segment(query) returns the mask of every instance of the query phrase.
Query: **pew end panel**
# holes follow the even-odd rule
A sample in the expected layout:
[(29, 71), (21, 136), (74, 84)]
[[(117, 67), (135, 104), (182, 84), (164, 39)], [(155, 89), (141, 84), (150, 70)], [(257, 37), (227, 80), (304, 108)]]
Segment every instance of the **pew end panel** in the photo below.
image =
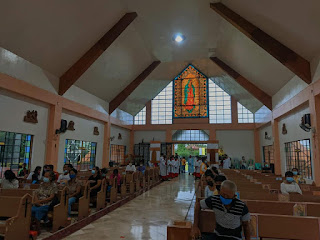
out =
[(190, 240), (192, 239), (191, 236), (192, 223), (191, 222), (181, 221), (173, 221), (172, 223), (171, 221), (167, 227), (167, 240)]

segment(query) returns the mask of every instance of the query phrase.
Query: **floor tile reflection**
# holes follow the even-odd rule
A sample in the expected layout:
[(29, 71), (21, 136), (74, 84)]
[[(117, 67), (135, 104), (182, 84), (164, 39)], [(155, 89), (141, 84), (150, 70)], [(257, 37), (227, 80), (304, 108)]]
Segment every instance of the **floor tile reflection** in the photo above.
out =
[(118, 239), (137, 240), (167, 240), (166, 231), (168, 223), (173, 220), (183, 220), (187, 217), (188, 220), (193, 218), (193, 206), (192, 201), (195, 189), (194, 178), (185, 174), (176, 179), (163, 183), (138, 197), (128, 203), (105, 216), (90, 224), (90, 227), (86, 227), (76, 232), (65, 239), (73, 240), (77, 239), (110, 239), (114, 240)]

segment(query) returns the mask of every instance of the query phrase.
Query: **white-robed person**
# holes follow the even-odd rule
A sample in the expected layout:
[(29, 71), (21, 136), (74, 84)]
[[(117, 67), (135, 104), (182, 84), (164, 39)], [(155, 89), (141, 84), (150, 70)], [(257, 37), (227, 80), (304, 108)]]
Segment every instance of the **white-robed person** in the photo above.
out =
[(223, 169), (230, 169), (231, 167), (231, 160), (228, 155), (227, 157), (226, 155), (226, 159), (224, 160), (223, 161)]
[(200, 169), (202, 161), (201, 161), (199, 157), (196, 158), (195, 167), (195, 176), (196, 178), (200, 178), (201, 177), (200, 173)]
[(174, 171), (174, 177), (178, 177), (179, 175), (179, 171), (180, 165), (178, 164), (180, 164), (178, 159), (174, 159), (173, 161)]
[(160, 173), (162, 180), (167, 180), (167, 168), (165, 159), (163, 154), (161, 154), (160, 161)]
[(193, 176), (194, 170), (194, 158), (190, 155), (188, 159), (187, 158), (188, 166), (188, 171), (189, 175), (192, 174)]
[(169, 178), (173, 178), (174, 176), (174, 161), (172, 157), (168, 159), (168, 172)]

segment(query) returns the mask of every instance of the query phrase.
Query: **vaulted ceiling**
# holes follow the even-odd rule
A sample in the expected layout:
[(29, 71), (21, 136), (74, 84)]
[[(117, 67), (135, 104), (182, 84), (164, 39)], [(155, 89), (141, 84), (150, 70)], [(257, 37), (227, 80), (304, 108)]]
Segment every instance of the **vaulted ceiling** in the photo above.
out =
[[(113, 99), (133, 80), (154, 61), (160, 60), (161, 64), (143, 81), (119, 107), (134, 115), (151, 99), (155, 97), (185, 66), (191, 63), (209, 77), (215, 77), (218, 84), (250, 110), (254, 112), (261, 107), (261, 103), (211, 61), (209, 57), (216, 56), (257, 86), (271, 96), (280, 90), (295, 74), (211, 9), (210, 4), (214, 0), (164, 0), (160, 1), (140, 0), (78, 0), (34, 1), (13, 0), (0, 2), (0, 46), (60, 77), (113, 26), (126, 12), (136, 12), (138, 16), (98, 59), (90, 67), (78, 80), (75, 85), (109, 102)], [(309, 61), (320, 55), (320, 0), (309, 0), (303, 3), (299, 0), (243, 0), (239, 1), (223, 0), (222, 3)], [(173, 35), (179, 32), (186, 36), (186, 41), (179, 45), (172, 40)]]

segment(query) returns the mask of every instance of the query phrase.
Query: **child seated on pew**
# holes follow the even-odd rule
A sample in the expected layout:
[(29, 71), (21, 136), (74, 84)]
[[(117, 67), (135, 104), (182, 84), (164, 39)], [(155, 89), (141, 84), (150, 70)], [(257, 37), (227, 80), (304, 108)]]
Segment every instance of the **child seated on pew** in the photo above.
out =
[(91, 190), (90, 194), (91, 198), (93, 196), (97, 196), (97, 193), (100, 191), (101, 187), (101, 176), (99, 167), (94, 167), (92, 170), (92, 174), (89, 178), (88, 180), (90, 181), (90, 190)]
[(19, 182), (16, 176), (13, 172), (12, 170), (6, 170), (4, 173), (4, 179), (2, 179), (1, 186), (4, 189), (15, 189), (19, 188)]
[(71, 220), (70, 215), (72, 205), (78, 201), (81, 196), (81, 182), (76, 178), (77, 176), (77, 170), (75, 169), (71, 169), (69, 173), (70, 180), (68, 182), (67, 180), (66, 186), (68, 187), (69, 191), (68, 211), (68, 220)]
[(286, 179), (285, 181), (281, 183), (281, 193), (284, 194), (295, 193), (302, 194), (302, 192), (299, 186), (295, 181), (293, 177), (294, 175), (291, 171), (287, 171), (285, 174)]
[(218, 195), (219, 195), (219, 193), (215, 186), (214, 180), (215, 176), (213, 174), (211, 170), (207, 170), (205, 173), (205, 179), (208, 185), (205, 188), (205, 198), (207, 198), (211, 196)]
[(58, 192), (58, 188), (54, 182), (55, 180), (55, 176), (54, 172), (50, 171), (44, 173), (43, 182), (40, 186), (35, 192), (33, 201), (32, 212), (32, 217), (33, 217), (36, 224), (38, 230), (40, 227), (40, 221), (43, 220), (47, 220), (47, 214), (52, 206), (54, 198)]

